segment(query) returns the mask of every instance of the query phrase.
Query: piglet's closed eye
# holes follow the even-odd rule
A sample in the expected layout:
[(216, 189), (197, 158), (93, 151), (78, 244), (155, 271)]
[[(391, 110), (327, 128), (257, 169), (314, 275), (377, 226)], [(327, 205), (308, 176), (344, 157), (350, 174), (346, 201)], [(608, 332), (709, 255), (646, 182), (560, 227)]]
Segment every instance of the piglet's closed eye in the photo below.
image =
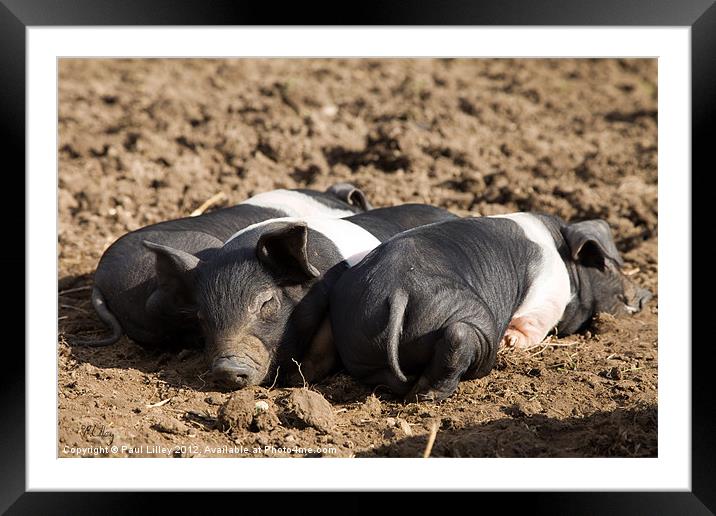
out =
[(578, 262), (588, 264), (592, 263), (603, 269), (605, 259), (610, 259), (622, 267), (623, 261), (615, 245), (610, 228), (606, 221), (598, 219), (569, 224), (562, 229), (562, 233), (569, 248), (573, 259)]

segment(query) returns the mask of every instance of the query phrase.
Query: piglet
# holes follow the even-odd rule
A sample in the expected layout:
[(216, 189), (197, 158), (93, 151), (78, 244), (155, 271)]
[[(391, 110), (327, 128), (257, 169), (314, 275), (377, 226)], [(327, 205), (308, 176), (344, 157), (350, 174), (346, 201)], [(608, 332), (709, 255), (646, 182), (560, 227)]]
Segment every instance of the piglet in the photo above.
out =
[(344, 273), (333, 288), (330, 297), (331, 324), (337, 349), (344, 365), (353, 376), (369, 384), (382, 384), (409, 400), (441, 400), (454, 393), (460, 380), (483, 377), (492, 370), (500, 344), (528, 348), (539, 344), (555, 326), (560, 335), (576, 332), (587, 324), (596, 312), (633, 313), (642, 308), (652, 294), (630, 283), (620, 271), (622, 261), (606, 221), (600, 220), (567, 223), (554, 216), (529, 213), (515, 213), (503, 216), (467, 218), (436, 223), (404, 232), (377, 247), (360, 263)]
[[(316, 216), (335, 218), (350, 216), (371, 208), (362, 192), (349, 183), (338, 183), (323, 192), (304, 189), (271, 191), (258, 194), (237, 205), (197, 216), (167, 221), (144, 227), (120, 237), (103, 254), (96, 269), (91, 297), (92, 304), (99, 317), (112, 331), (111, 335), (96, 340), (76, 339), (72, 342), (79, 345), (104, 346), (115, 343), (124, 333), (139, 344), (147, 346), (194, 346), (201, 343), (201, 333), (191, 303), (175, 286), (175, 282), (156, 276), (155, 249), (167, 245), (195, 260), (208, 259), (230, 235), (243, 228), (268, 219), (289, 216)], [(180, 276), (187, 271), (175, 270), (174, 274)], [(148, 246), (143, 245), (143, 241), (151, 241)]]

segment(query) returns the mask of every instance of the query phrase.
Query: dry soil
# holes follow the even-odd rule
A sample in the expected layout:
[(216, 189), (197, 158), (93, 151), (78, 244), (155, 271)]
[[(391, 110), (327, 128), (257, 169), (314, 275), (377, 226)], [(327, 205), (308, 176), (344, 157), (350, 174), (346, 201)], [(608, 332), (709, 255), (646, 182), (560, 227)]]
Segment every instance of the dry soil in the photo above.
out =
[(484, 379), (462, 382), (458, 392), (443, 404), (401, 403), (379, 388), (375, 392), (340, 373), (305, 390), (260, 386), (232, 395), (211, 384), (201, 351), (149, 352), (124, 337), (116, 346), (98, 349), (70, 346), (71, 336), (105, 332), (91, 309), (88, 287), (100, 255), (118, 237), (141, 226), (186, 215), (220, 191), (227, 196), (218, 206), (236, 203), (255, 193), (282, 187), (324, 188), (337, 181), (350, 181), (362, 188), (376, 207), (411, 201), (435, 204), (460, 214), (487, 215), (522, 210), (545, 211), (568, 219), (605, 218), (612, 227), (631, 279), (657, 293), (657, 62), (653, 60), (62, 60), (60, 64), (59, 119), (59, 269), (58, 360), (59, 456), (77, 456), (72, 447), (118, 447), (118, 453), (100, 450), (98, 455), (117, 456), (422, 456), (431, 428), (438, 429), (431, 456), (466, 457), (650, 457), (657, 456), (657, 296), (641, 314), (621, 320), (601, 314), (586, 333), (548, 341), (529, 352), (501, 352), (496, 369)]

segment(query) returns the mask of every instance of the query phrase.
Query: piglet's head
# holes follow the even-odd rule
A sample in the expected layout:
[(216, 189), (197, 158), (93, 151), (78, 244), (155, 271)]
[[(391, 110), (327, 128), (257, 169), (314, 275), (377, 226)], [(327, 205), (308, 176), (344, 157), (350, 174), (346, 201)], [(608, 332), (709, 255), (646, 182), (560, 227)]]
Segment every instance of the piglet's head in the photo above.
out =
[(652, 296), (649, 291), (636, 285), (622, 273), (623, 261), (615, 245), (610, 228), (606, 221), (599, 219), (594, 219), (566, 225), (562, 227), (562, 234), (565, 240), (571, 260), (576, 269), (577, 294), (565, 313), (572, 313), (571, 321), (566, 321), (573, 331), (584, 325), (597, 312), (606, 312), (615, 315), (633, 314), (641, 310)]
[[(297, 318), (296, 314), (298, 305), (303, 303), (325, 267), (315, 253), (309, 258), (308, 228), (300, 222), (282, 222), (268, 225), (259, 232), (250, 232), (231, 242), (231, 247), (215, 255), (209, 261), (194, 261), (180, 251), (165, 248), (158, 249), (157, 272), (160, 282), (181, 282), (173, 287), (190, 299), (203, 334), (214, 380), (227, 388), (236, 389), (272, 381), (280, 364), (296, 354), (301, 324), (317, 325), (316, 321), (307, 321), (311, 316), (310, 311)], [(169, 267), (159, 268), (160, 261)]]

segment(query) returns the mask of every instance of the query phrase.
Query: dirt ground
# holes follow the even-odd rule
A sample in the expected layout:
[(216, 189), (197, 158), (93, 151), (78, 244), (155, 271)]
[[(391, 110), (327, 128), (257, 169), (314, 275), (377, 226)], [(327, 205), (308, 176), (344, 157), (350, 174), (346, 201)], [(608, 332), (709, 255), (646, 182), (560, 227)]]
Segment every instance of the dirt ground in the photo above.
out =
[(259, 192), (284, 187), (324, 188), (340, 180), (360, 186), (375, 206), (424, 201), (462, 214), (484, 215), (536, 209), (571, 219), (602, 217), (611, 224), (631, 279), (657, 293), (657, 62), (649, 60), (64, 60), (60, 61), (59, 119), (59, 271), (58, 358), (59, 456), (265, 456), (422, 457), (431, 431), (436, 431), (432, 457), (657, 457), (657, 296), (641, 314), (623, 320), (600, 314), (586, 333), (548, 341), (530, 352), (500, 352), (496, 369), (484, 379), (462, 382), (457, 393), (442, 404), (401, 403), (379, 388), (375, 392), (340, 373), (305, 390), (266, 386), (247, 389), (232, 396), (211, 384), (202, 351), (148, 352), (125, 337), (115, 346), (97, 349), (70, 346), (71, 336), (106, 333), (88, 301), (93, 272), (102, 253), (118, 236), (142, 226), (186, 215), (220, 191), (227, 199), (217, 206), (231, 205)]

